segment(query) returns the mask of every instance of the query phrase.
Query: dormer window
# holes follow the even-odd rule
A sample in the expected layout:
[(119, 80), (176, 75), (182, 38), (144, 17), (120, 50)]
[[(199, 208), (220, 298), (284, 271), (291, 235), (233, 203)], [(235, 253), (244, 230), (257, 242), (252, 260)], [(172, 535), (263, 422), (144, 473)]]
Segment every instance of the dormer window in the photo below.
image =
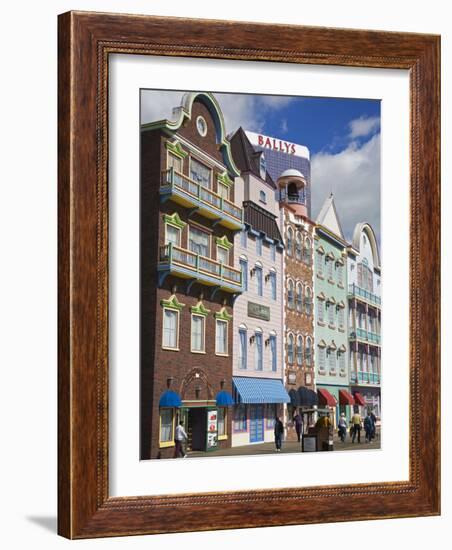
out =
[(264, 204), (266, 204), (267, 203), (266, 198), (266, 193), (264, 191), (260, 191), (259, 196), (259, 201)]
[(265, 180), (266, 178), (266, 162), (265, 155), (262, 153), (260, 156), (259, 165), (260, 173), (260, 177)]

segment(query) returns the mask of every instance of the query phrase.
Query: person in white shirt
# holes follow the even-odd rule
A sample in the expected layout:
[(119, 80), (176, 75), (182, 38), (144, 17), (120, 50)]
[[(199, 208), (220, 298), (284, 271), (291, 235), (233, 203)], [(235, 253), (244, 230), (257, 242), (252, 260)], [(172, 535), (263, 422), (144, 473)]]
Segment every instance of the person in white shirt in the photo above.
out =
[(183, 425), (183, 421), (181, 420), (176, 428), (175, 433), (175, 458), (182, 456), (184, 459), (187, 456), (184, 449), (184, 443), (187, 441), (188, 437), (184, 429)]

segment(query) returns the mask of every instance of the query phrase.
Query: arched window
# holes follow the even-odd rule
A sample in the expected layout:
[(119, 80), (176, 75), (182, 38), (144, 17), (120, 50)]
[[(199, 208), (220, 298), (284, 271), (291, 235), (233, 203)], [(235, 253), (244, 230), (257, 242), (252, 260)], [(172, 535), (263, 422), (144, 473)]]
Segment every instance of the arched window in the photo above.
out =
[(301, 283), (299, 282), (296, 287), (296, 310), (301, 313), (302, 311), (302, 300), (303, 288)]
[(303, 259), (304, 263), (309, 264), (311, 261), (311, 241), (309, 237), (306, 237), (304, 243), (303, 255)]
[(312, 313), (312, 292), (310, 288), (311, 287), (306, 286), (305, 291), (305, 298), (304, 302), (305, 310), (306, 315), (310, 316)]
[(300, 334), (297, 338), (297, 364), (300, 368), (302, 366), (303, 358), (303, 338)]
[(287, 233), (287, 241), (286, 245), (287, 249), (287, 254), (288, 256), (292, 256), (293, 248), (293, 232), (292, 228), (289, 227)]
[(295, 305), (294, 298), (294, 282), (291, 280), (289, 280), (288, 283), (288, 306), (290, 309), (294, 309)]
[(311, 366), (312, 364), (312, 339), (309, 337), (306, 338), (305, 355), (305, 360), (306, 366)]
[(319, 248), (316, 252), (316, 270), (317, 274), (321, 277), (323, 277), (324, 253), (323, 249)]
[(296, 259), (300, 261), (302, 260), (302, 237), (300, 232), (297, 232), (296, 237)]
[(317, 318), (319, 322), (323, 323), (324, 321), (324, 300), (320, 298), (317, 298)]
[(293, 334), (289, 334), (288, 339), (288, 345), (287, 349), (288, 357), (288, 363), (292, 365), (293, 363), (294, 365), (294, 338)]

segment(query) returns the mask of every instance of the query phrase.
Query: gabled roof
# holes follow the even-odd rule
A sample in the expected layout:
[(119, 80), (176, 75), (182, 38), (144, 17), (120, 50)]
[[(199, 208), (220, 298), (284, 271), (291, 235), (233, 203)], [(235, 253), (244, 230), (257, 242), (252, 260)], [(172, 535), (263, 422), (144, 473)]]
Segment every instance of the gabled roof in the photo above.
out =
[[(241, 172), (250, 172), (257, 177), (261, 179), (260, 170), (260, 158), (263, 153), (262, 151), (256, 151), (246, 135), (246, 134), (242, 127), (240, 127), (229, 139), (231, 146), (232, 155), (235, 163)], [(276, 189), (276, 185), (267, 170), (266, 173), (265, 181), (271, 188)]]
[(338, 236), (344, 241), (344, 237), (342, 229), (336, 209), (332, 192), (329, 197), (325, 201), (315, 222), (329, 230), (334, 234)]

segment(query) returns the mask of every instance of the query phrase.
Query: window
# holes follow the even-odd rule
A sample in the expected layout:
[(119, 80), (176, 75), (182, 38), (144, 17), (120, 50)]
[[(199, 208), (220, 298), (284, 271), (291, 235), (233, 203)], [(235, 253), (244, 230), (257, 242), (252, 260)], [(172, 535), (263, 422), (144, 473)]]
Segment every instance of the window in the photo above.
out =
[(311, 366), (312, 362), (312, 341), (310, 337), (309, 336), (306, 340), (305, 355), (305, 360), (306, 366)]
[(334, 326), (335, 324), (335, 308), (334, 304), (330, 302), (328, 305), (328, 319), (329, 325)]
[(196, 120), (196, 126), (199, 134), (204, 137), (207, 133), (207, 125), (206, 121), (203, 116), (198, 116)]
[(218, 436), (219, 438), (223, 436), (223, 437), (227, 435), (227, 409), (224, 407), (219, 407), (218, 410), (218, 418), (217, 422)]
[(243, 370), (247, 370), (247, 330), (244, 328), (239, 328), (239, 344), (238, 365), (239, 369)]
[(276, 373), (277, 367), (277, 350), (276, 339), (276, 335), (270, 335), (270, 341), (271, 361), (271, 370)]
[(205, 317), (201, 315), (192, 314), (191, 323), (191, 352), (205, 352)]
[(173, 443), (174, 439), (174, 409), (170, 408), (161, 408), (160, 411), (160, 435), (159, 437), (160, 443)]
[(336, 360), (335, 353), (333, 350), (329, 350), (328, 357), (328, 365), (330, 373), (335, 373), (336, 369)]
[(227, 355), (228, 351), (227, 340), (228, 326), (228, 322), (223, 320), (218, 320), (217, 318), (216, 323), (216, 354), (223, 355)]
[(167, 244), (171, 243), (176, 246), (180, 246), (180, 236), (181, 232), (180, 229), (174, 226), (167, 224), (165, 226), (165, 244)]
[(163, 308), (163, 334), (162, 347), (170, 349), (178, 349), (178, 335), (179, 313), (177, 310), (167, 309), (169, 308)]
[(327, 260), (328, 260), (327, 267), (328, 278), (332, 280), (333, 280), (333, 263), (334, 263), (333, 259), (328, 257)]
[(318, 353), (319, 361), (319, 370), (321, 371), (325, 371), (326, 355), (326, 349), (323, 347), (319, 347), (319, 355)]
[(271, 261), (275, 262), (276, 260), (276, 246), (273, 242), (270, 246)]
[(303, 254), (303, 261), (307, 264), (309, 264), (311, 260), (311, 242), (309, 238), (306, 238), (305, 240)]
[(345, 373), (345, 352), (340, 352), (339, 357), (339, 366), (341, 373)]
[(248, 430), (247, 429), (247, 422), (246, 405), (242, 404), (238, 404), (234, 409), (234, 432), (244, 431)]
[(261, 153), (259, 161), (260, 177), (265, 180), (266, 178), (266, 161), (265, 157), (263, 153)]
[(209, 188), (210, 190), (211, 184), (211, 169), (207, 167), (195, 159), (191, 158), (190, 165), (190, 178), (198, 184), (205, 188)]
[(183, 159), (174, 155), (170, 153), (168, 153), (168, 169), (173, 168), (176, 172), (181, 173), (183, 172)]
[(317, 313), (318, 321), (323, 323), (324, 321), (324, 304), (322, 299), (318, 298), (317, 299)]
[(258, 256), (262, 256), (262, 238), (260, 237), (256, 237), (256, 253)]
[(226, 265), (230, 264), (229, 263), (229, 251), (221, 246), (217, 246), (217, 261)]
[(288, 285), (288, 305), (289, 309), (294, 309), (295, 305), (294, 300), (294, 282), (291, 280), (289, 280)]
[(297, 338), (297, 364), (300, 368), (302, 366), (303, 360), (303, 338), (300, 334)]
[(323, 276), (323, 253), (319, 250), (317, 250), (316, 257), (316, 270), (318, 275)]
[(289, 227), (288, 231), (287, 232), (287, 241), (286, 245), (287, 249), (287, 254), (289, 257), (292, 256), (293, 240), (293, 232), (292, 228)]
[(306, 287), (305, 292), (305, 299), (304, 303), (305, 307), (305, 311), (306, 315), (310, 316), (312, 313), (312, 300), (311, 295), (312, 297), (311, 289), (308, 287)]
[(289, 334), (288, 339), (288, 363), (292, 365), (293, 363), (294, 365), (294, 336), (291, 334)]
[(303, 288), (301, 283), (297, 283), (296, 300), (296, 307), (297, 311), (301, 313), (302, 311), (302, 298)]
[(263, 282), (262, 269), (259, 265), (255, 267), (256, 281), (256, 291), (258, 295), (259, 296), (263, 296)]
[(266, 193), (264, 191), (260, 191), (259, 194), (259, 201), (264, 204), (266, 204), (267, 203), (266, 198)]
[(344, 328), (344, 309), (342, 306), (338, 311), (338, 322), (339, 328)]
[(242, 275), (242, 282), (244, 290), (247, 291), (248, 289), (248, 263), (246, 259), (240, 259), (240, 264)]
[(271, 293), (271, 295), (272, 299), (275, 300), (277, 299), (277, 283), (276, 274), (273, 270), (272, 272), (270, 272)]
[(298, 232), (297, 231), (296, 238), (296, 256), (297, 260), (301, 261), (302, 259), (302, 238), (300, 233)]
[(263, 339), (262, 332), (256, 332), (255, 335), (255, 370), (263, 371), (263, 348), (262, 341)]
[(243, 248), (247, 248), (247, 231), (245, 227), (241, 232), (241, 245)]
[(190, 226), (189, 235), (189, 250), (196, 254), (198, 254), (206, 257), (210, 257), (210, 238), (209, 234), (194, 227)]
[(343, 264), (339, 262), (338, 264), (337, 262), (337, 280), (338, 284), (342, 285), (343, 283), (343, 274), (344, 268)]
[(217, 191), (218, 195), (223, 198), (229, 200), (229, 187), (220, 182), (218, 182), (218, 186)]
[(274, 429), (276, 415), (277, 413), (277, 405), (272, 403), (273, 404), (267, 404), (266, 407), (267, 408), (266, 415), (267, 420), (266, 425), (267, 429)]

